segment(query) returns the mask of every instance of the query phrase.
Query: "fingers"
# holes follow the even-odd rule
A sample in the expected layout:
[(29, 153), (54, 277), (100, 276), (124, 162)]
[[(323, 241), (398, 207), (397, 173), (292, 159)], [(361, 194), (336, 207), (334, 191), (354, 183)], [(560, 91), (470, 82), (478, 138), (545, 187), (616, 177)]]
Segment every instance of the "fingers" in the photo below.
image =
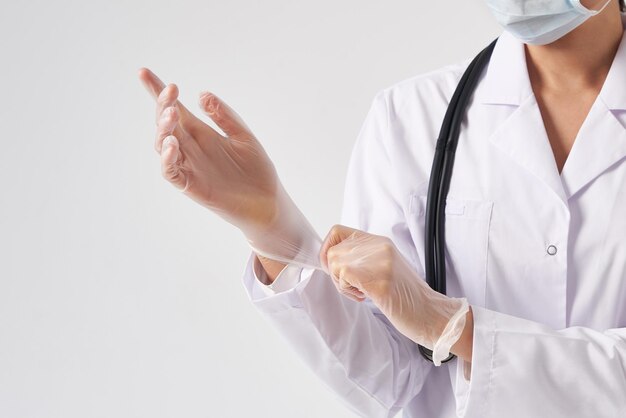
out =
[(362, 231), (345, 226), (341, 225), (334, 225), (330, 230), (323, 242), (320, 252), (320, 261), (323, 268), (328, 272), (328, 253), (329, 249), (337, 245), (349, 237), (356, 235)]
[(186, 173), (182, 170), (180, 148), (180, 144), (175, 136), (167, 136), (163, 142), (161, 153), (161, 162), (162, 174), (164, 178), (180, 190), (185, 191), (188, 185)]
[[(137, 74), (146, 89), (157, 102), (157, 118), (158, 122), (164, 109), (171, 107), (175, 107), (180, 111), (178, 116), (180, 128), (185, 130), (195, 136), (202, 129), (204, 134), (208, 133), (211, 139), (222, 139), (221, 135), (193, 115), (178, 99), (178, 87), (173, 84), (167, 85), (147, 68), (141, 68)], [(254, 138), (253, 134), (240, 116), (229, 106), (214, 94), (205, 91), (200, 97), (200, 107), (218, 126), (227, 136), (242, 136), (246, 138)], [(182, 139), (181, 132), (173, 131), (175, 135)]]
[(348, 240), (364, 233), (358, 230), (341, 225), (336, 225), (332, 227), (324, 241), (320, 253), (320, 260), (323, 267), (331, 277), (338, 291), (345, 296), (358, 302), (365, 300), (365, 294), (352, 284), (350, 275), (351, 267), (348, 260), (345, 259), (345, 255), (350, 252), (352, 247), (348, 244)]
[[(138, 76), (145, 88), (157, 102), (157, 103), (162, 105), (157, 110), (157, 122), (161, 112), (164, 108), (171, 106), (176, 106), (180, 112), (180, 121), (183, 126), (190, 131), (194, 130), (200, 126), (200, 124), (205, 125), (198, 119), (184, 106), (178, 100), (178, 90), (177, 86), (173, 84), (167, 85), (154, 74), (153, 72), (146, 68), (141, 68), (138, 72)], [(166, 100), (166, 95), (170, 100), (168, 103), (164, 105), (159, 102), (159, 100)], [(168, 89), (172, 90), (166, 91), (163, 95), (164, 90), (169, 90)]]
[(253, 137), (254, 136), (249, 128), (238, 114), (228, 105), (214, 94), (209, 92), (204, 92), (200, 94), (199, 104), (204, 113), (212, 119), (217, 125), (228, 137), (235, 136)]
[(175, 84), (171, 84), (162, 89), (156, 99), (156, 116), (157, 124), (160, 119), (163, 113), (166, 108), (174, 107), (178, 99), (179, 92), (178, 88)]
[(333, 278), (336, 287), (340, 293), (350, 298), (359, 302), (365, 300), (365, 295), (357, 288), (352, 285), (347, 281), (343, 279), (341, 280), (336, 280)]
[(165, 85), (153, 72), (146, 68), (140, 68), (138, 74), (139, 77), (147, 91), (151, 94), (154, 99), (156, 99), (165, 87)]
[(181, 139), (185, 138), (185, 133), (181, 123), (181, 114), (179, 109), (176, 104), (178, 96), (178, 89), (176, 85), (171, 84), (162, 89), (157, 98), (156, 121), (157, 119), (157, 133), (155, 143), (155, 149), (159, 154), (161, 151), (161, 143), (168, 135), (174, 135), (177, 139)]
[(157, 122), (157, 132), (155, 142), (155, 150), (160, 154), (162, 150), (162, 144), (165, 138), (171, 135), (176, 135), (175, 131), (178, 125), (179, 117), (178, 110), (174, 107), (166, 107)]

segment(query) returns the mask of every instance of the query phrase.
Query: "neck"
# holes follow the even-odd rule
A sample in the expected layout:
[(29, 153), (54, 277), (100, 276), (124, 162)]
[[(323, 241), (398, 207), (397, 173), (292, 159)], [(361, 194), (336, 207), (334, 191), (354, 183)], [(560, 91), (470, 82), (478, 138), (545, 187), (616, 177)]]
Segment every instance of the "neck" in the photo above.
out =
[(591, 88), (599, 90), (604, 83), (622, 38), (624, 30), (622, 24), (618, 1), (614, 0), (600, 13), (590, 18), (580, 26), (562, 38), (548, 45), (526, 45), (526, 55), (528, 68), (533, 86), (545, 89), (561, 91), (579, 91), (583, 88)]

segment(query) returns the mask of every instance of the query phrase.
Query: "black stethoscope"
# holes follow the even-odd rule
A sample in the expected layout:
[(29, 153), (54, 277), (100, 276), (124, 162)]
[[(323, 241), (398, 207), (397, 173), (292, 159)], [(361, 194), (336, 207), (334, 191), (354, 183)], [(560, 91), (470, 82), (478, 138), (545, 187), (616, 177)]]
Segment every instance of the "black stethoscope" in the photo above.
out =
[[(479, 77), (489, 61), (496, 43), (497, 39), (476, 56), (465, 71), (453, 95), (445, 115), (436, 145), (435, 154), (432, 166), (428, 190), (425, 225), (425, 260), (426, 280), (430, 287), (442, 294), (446, 294), (445, 243), (445, 203), (449, 189), (456, 150), (462, 122), (468, 102), (474, 91)], [(432, 350), (419, 345), (419, 351), (426, 359), (432, 362)], [(450, 354), (442, 363), (452, 360), (456, 355)]]

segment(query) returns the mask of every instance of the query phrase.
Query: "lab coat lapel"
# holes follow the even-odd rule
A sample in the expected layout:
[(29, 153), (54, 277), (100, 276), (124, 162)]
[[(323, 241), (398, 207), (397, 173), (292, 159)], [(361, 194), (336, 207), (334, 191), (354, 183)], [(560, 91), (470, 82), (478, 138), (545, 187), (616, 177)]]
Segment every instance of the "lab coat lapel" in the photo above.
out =
[[(563, 168), (563, 173), (559, 174), (540, 111), (533, 93), (528, 74), (524, 44), (505, 31), (498, 41), (482, 84), (476, 92), (476, 101), (487, 106), (513, 106), (517, 107), (501, 125), (497, 127), (489, 140), (517, 163), (539, 178), (567, 205), (567, 200), (608, 169), (626, 157), (626, 128), (617, 118), (615, 112), (626, 112), (626, 35), (622, 40), (599, 96), (582, 126)], [(626, 14), (623, 22), (626, 28)]]
[(566, 197), (540, 111), (534, 96), (527, 69), (524, 44), (505, 31), (499, 39), (493, 53), (485, 76), (475, 95), (476, 102), (486, 106), (509, 106), (514, 108), (507, 118), (497, 127), (488, 139), (515, 163), (523, 167), (549, 188), (561, 201), (566, 202)]
[[(626, 34), (622, 40), (600, 93), (581, 128), (563, 168), (562, 179), (568, 197), (573, 196), (600, 175), (626, 157), (626, 128), (617, 118), (615, 112), (626, 112)], [(626, 14), (623, 20), (626, 26)]]
[(533, 95), (531, 95), (504, 121), (488, 139), (513, 161), (527, 170), (540, 180), (562, 201), (566, 203), (567, 199), (550, 144), (545, 129), (539, 108)]
[(574, 143), (563, 169), (562, 180), (567, 197), (571, 197), (604, 172), (612, 167), (626, 157), (626, 130), (602, 101), (597, 100), (583, 125)]

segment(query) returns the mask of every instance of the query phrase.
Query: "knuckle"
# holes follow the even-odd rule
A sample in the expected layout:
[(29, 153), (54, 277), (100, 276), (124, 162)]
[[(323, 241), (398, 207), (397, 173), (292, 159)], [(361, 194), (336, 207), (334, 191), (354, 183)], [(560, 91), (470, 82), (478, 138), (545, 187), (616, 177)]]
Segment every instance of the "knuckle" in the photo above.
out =
[(336, 248), (335, 247), (331, 247), (327, 252), (327, 259), (329, 266), (335, 264), (337, 260), (338, 256), (338, 252)]
[(171, 164), (163, 164), (162, 167), (162, 175), (166, 180), (171, 181), (175, 181), (178, 175), (178, 171), (175, 165)]
[(347, 282), (357, 276), (354, 275), (354, 271), (353, 267), (348, 264), (345, 264), (340, 267), (339, 268), (339, 276), (343, 281)]
[(158, 125), (161, 126), (166, 126), (171, 125), (171, 124), (176, 118), (177, 114), (174, 107), (170, 106), (164, 109), (161, 113), (158, 121)]
[(342, 272), (342, 277), (349, 277), (353, 274), (354, 270), (354, 268), (350, 264), (346, 264), (341, 267)]
[(380, 261), (380, 268), (383, 275), (388, 275), (392, 273), (393, 269), (393, 264), (391, 259), (384, 259)]
[(164, 89), (158, 97), (157, 100), (157, 104), (160, 106), (158, 107), (162, 107), (168, 102), (169, 98), (167, 93), (167, 89)]
[(337, 234), (338, 229), (339, 225), (335, 224), (328, 231), (323, 241), (323, 245), (325, 246), (329, 246), (334, 244), (334, 239)]
[(395, 246), (391, 240), (389, 238), (385, 237), (382, 241), (380, 245), (380, 248), (384, 256), (390, 257), (395, 251)]
[(336, 235), (340, 233), (342, 228), (342, 225), (338, 224), (336, 224), (332, 226), (330, 230), (329, 235)]
[(169, 129), (170, 127), (166, 125), (158, 125), (157, 130), (156, 137), (158, 141), (161, 141), (172, 133), (173, 129)]

